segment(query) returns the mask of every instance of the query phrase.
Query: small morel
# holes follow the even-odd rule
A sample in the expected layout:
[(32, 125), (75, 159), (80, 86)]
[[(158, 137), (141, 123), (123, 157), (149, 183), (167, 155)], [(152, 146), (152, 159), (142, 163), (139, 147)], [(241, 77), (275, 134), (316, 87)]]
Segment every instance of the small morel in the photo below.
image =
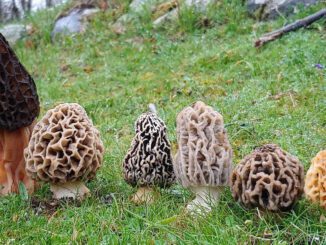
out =
[(286, 211), (292, 208), (295, 203), (302, 195), (304, 186), (304, 168), (297, 158), (284, 151), (278, 146), (274, 144), (268, 144), (258, 148), (244, 158), (235, 168), (231, 177), (231, 186), (233, 197), (238, 201), (251, 208), (256, 207), (272, 211)]
[(151, 203), (154, 201), (157, 194), (152, 187), (157, 187), (166, 188), (175, 182), (175, 176), (173, 171), (173, 167), (171, 153), (171, 147), (168, 139), (166, 127), (164, 123), (157, 115), (154, 108), (152, 108), (153, 112), (148, 112), (141, 115), (137, 120), (135, 124), (135, 131), (136, 135), (132, 141), (131, 146), (123, 162), (124, 178), (127, 183), (134, 187), (138, 187), (138, 191), (133, 195), (132, 200), (133, 202), (138, 204), (143, 203)]
[(19, 191), (19, 182), (22, 182), (31, 194), (34, 190), (34, 181), (25, 173), (24, 149), (28, 144), (35, 120), (39, 113), (39, 101), (35, 84), (32, 78), (17, 57), (2, 34), (0, 34), (0, 195), (6, 195), (10, 193)]
[(177, 133), (178, 149), (174, 163), (175, 174), (180, 183), (185, 187), (189, 189), (196, 194), (196, 198), (188, 204), (187, 209), (191, 212), (207, 212), (211, 210), (211, 206), (216, 204), (220, 198), (220, 194), (224, 187), (229, 185), (229, 178), (232, 168), (232, 158), (233, 152), (224, 127), (223, 117), (211, 107), (200, 101), (182, 110), (177, 117)]
[(321, 151), (312, 159), (310, 168), (307, 172), (305, 181), (305, 185), (304, 189), (306, 197), (313, 202), (321, 204), (319, 205), (325, 209), (326, 209), (326, 150), (322, 150), (324, 151)]
[(99, 132), (93, 125), (92, 121), (88, 117), (84, 109), (78, 104), (72, 103), (70, 104), (61, 104), (47, 112), (40, 122), (36, 123), (29, 145), (25, 150), (26, 168), (28, 174), (34, 179), (49, 183), (55, 199), (68, 198), (81, 199), (89, 193), (89, 189), (85, 186), (84, 182), (93, 179), (103, 160), (104, 148)]

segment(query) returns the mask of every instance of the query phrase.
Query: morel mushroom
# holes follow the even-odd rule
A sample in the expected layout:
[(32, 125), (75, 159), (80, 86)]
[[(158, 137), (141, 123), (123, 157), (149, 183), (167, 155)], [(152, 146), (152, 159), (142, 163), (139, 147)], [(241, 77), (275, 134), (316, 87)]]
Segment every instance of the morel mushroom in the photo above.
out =
[(25, 150), (26, 168), (27, 172), (32, 178), (40, 181), (49, 182), (52, 191), (56, 199), (69, 197), (82, 199), (85, 195), (89, 193), (89, 189), (83, 183), (95, 177), (96, 172), (102, 163), (104, 150), (103, 144), (100, 138), (99, 131), (94, 127), (92, 122), (88, 117), (84, 109), (78, 104), (72, 103), (70, 104), (61, 104), (47, 112), (40, 122), (35, 125), (29, 145)]
[(25, 173), (24, 149), (27, 145), (34, 125), (34, 121), (39, 113), (39, 102), (36, 87), (32, 78), (17, 57), (2, 34), (0, 34), (0, 187), (1, 185), (0, 195), (5, 195), (14, 192), (18, 192), (19, 186), (19, 182), (22, 182), (31, 194), (34, 190), (34, 181)]
[(299, 199), (303, 192), (304, 182), (304, 168), (297, 158), (284, 151), (278, 146), (274, 144), (268, 144), (258, 148), (248, 155), (237, 165), (232, 174), (231, 179), (231, 187), (233, 196), (236, 200), (241, 202), (248, 207), (257, 207), (273, 211), (286, 211), (292, 208), (297, 199)]
[(211, 107), (200, 101), (182, 110), (177, 117), (177, 132), (178, 150), (175, 158), (174, 167), (177, 178), (182, 185), (196, 194), (196, 198), (192, 202), (188, 204), (187, 209), (192, 212), (210, 211), (212, 206), (219, 200), (220, 193), (224, 187), (229, 185), (229, 178), (232, 168), (232, 158), (233, 152), (230, 144), (228, 140), (227, 133), (224, 127), (223, 117)]
[(305, 181), (305, 186), (304, 188), (305, 194), (309, 200), (321, 204), (319, 205), (325, 209), (326, 209), (326, 150), (322, 150), (324, 151), (320, 151), (312, 160), (312, 163), (307, 173)]
[(143, 113), (137, 120), (135, 124), (135, 132), (136, 134), (133, 140), (123, 163), (124, 178), (127, 183), (134, 187), (138, 187), (138, 191), (133, 195), (132, 200), (133, 202), (138, 204), (143, 203), (152, 203), (155, 199), (156, 194), (153, 188), (156, 186), (164, 188), (169, 187), (175, 180), (172, 161), (170, 143), (168, 139), (166, 127), (164, 123), (157, 115), (154, 108), (153, 112)]

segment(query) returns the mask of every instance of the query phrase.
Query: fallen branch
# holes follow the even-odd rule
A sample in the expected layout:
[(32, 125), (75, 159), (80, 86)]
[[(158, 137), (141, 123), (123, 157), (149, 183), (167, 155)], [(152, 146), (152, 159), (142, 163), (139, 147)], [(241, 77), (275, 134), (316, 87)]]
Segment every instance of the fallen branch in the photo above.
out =
[(299, 20), (298, 20), (291, 24), (285, 26), (279, 29), (265, 34), (257, 40), (255, 42), (255, 47), (257, 47), (257, 48), (262, 46), (266, 43), (274, 40), (281, 37), (282, 35), (292, 31), (294, 31), (302, 27), (304, 27), (308, 26), (314, 22), (326, 16), (326, 8), (324, 8), (316, 13)]

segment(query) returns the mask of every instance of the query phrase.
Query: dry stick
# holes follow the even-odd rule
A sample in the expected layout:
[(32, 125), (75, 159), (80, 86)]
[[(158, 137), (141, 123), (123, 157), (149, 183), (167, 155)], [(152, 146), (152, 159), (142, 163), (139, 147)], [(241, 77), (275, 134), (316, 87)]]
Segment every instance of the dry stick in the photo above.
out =
[(299, 20), (295, 21), (294, 23), (287, 25), (277, 30), (265, 34), (257, 40), (255, 42), (255, 47), (260, 47), (264, 45), (266, 43), (274, 40), (281, 37), (282, 35), (292, 31), (294, 31), (302, 27), (304, 27), (308, 26), (314, 22), (326, 16), (326, 8), (324, 8), (316, 13)]

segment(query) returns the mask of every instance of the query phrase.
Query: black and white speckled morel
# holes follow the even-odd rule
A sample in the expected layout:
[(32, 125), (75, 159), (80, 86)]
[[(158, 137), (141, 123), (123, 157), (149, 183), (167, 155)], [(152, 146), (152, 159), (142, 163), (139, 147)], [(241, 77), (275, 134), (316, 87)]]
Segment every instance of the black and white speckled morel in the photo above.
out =
[(148, 112), (139, 116), (135, 124), (135, 132), (136, 134), (131, 144), (131, 146), (124, 160), (123, 167), (125, 181), (132, 186), (143, 188), (159, 187), (164, 188), (171, 186), (175, 181), (171, 152), (171, 146), (167, 136), (167, 130), (163, 121), (153, 112)]

